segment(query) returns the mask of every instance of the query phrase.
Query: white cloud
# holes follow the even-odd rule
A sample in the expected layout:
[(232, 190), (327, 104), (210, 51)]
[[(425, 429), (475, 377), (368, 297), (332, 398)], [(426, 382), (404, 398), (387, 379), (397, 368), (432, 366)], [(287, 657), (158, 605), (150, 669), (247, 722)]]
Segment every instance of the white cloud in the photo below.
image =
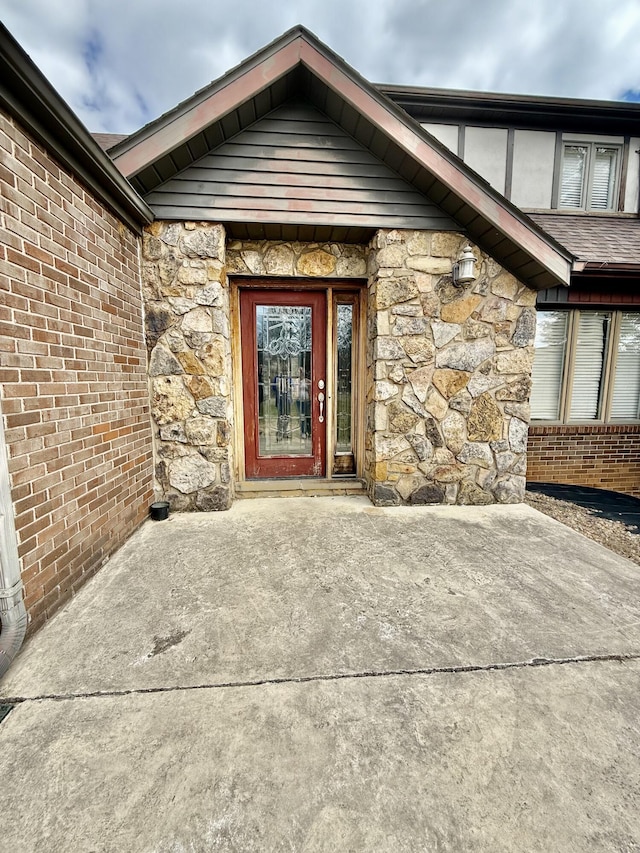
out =
[(129, 132), (172, 107), (295, 24), (302, 23), (366, 77), (375, 82), (595, 98), (619, 99), (626, 90), (640, 90), (637, 44), (640, 36), (640, 3), (636, 0), (616, 0), (615, 5), (594, 0), (362, 0), (243, 0), (190, 3), (165, 0), (0, 0), (1, 19), (68, 103), (92, 130)]

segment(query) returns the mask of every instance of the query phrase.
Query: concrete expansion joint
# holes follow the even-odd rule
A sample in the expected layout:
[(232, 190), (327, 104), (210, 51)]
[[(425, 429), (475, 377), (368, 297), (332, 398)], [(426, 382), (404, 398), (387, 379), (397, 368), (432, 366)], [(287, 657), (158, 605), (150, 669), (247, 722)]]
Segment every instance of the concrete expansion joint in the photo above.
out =
[(336, 673), (293, 677), (269, 678), (240, 681), (216, 682), (194, 685), (178, 685), (163, 687), (135, 688), (119, 690), (102, 690), (74, 693), (44, 694), (28, 697), (12, 696), (4, 697), (0, 696), (0, 705), (8, 706), (47, 700), (58, 701), (97, 698), (110, 698), (123, 696), (207, 690), (247, 688), (275, 685), (298, 684), (376, 678), (385, 678), (405, 676), (429, 676), (443, 674), (462, 674), (532, 668), (606, 662), (624, 662), (640, 660), (640, 652), (627, 654), (606, 654), (570, 657), (566, 658), (535, 658), (525, 661), (501, 662), (486, 664), (456, 665), (424, 668)]

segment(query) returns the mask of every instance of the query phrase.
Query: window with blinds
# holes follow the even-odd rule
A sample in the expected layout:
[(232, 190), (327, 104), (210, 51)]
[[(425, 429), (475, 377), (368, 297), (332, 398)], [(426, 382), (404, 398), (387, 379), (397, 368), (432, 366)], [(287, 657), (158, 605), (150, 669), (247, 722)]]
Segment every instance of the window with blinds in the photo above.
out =
[(570, 420), (591, 420), (600, 419), (606, 347), (610, 318), (609, 314), (595, 313), (580, 313), (578, 320), (578, 329), (574, 347), (574, 359), (572, 377), (572, 389), (570, 411)]
[(614, 194), (618, 149), (612, 148), (596, 147), (594, 151), (592, 175), (589, 198), (589, 208), (596, 210), (609, 210), (614, 208)]
[(550, 311), (538, 313), (535, 342), (535, 356), (532, 373), (531, 414), (532, 419), (558, 421), (560, 414), (560, 406), (567, 335), (567, 329), (569, 313), (565, 311)]
[(616, 420), (640, 419), (640, 313), (622, 313), (621, 318), (615, 370), (615, 376), (611, 409), (611, 419)]
[(640, 312), (568, 310), (539, 312), (532, 373), (531, 416), (533, 421), (560, 422), (627, 422), (640, 420)]
[(594, 210), (613, 210), (616, 206), (618, 180), (620, 149), (616, 147), (606, 147), (592, 143), (564, 144), (559, 197), (559, 207), (571, 209)]
[(585, 165), (586, 165), (588, 149), (583, 146), (565, 146), (564, 150), (560, 196), (560, 207), (579, 208), (584, 207)]

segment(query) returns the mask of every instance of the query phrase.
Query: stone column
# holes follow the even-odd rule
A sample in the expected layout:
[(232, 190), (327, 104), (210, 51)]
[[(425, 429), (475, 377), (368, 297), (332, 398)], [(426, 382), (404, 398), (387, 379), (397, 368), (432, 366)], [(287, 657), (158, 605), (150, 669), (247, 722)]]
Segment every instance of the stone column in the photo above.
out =
[(143, 285), (152, 413), (155, 444), (155, 486), (157, 497), (169, 500), (173, 510), (227, 510), (232, 500), (231, 428), (233, 415), (231, 401), (231, 362), (228, 285), (225, 267), (225, 231), (220, 224), (187, 222), (183, 223), (156, 222), (148, 227), (143, 242)]
[(477, 259), (477, 280), (469, 285), (454, 286), (451, 269), (467, 239), (457, 233), (379, 231), (371, 243), (369, 261), (369, 315), (366, 474), (369, 492), (374, 503), (384, 505), (439, 503), (478, 504), (521, 501), (525, 490), (526, 452), (535, 316), (535, 292), (524, 286), (476, 247), (472, 247)]

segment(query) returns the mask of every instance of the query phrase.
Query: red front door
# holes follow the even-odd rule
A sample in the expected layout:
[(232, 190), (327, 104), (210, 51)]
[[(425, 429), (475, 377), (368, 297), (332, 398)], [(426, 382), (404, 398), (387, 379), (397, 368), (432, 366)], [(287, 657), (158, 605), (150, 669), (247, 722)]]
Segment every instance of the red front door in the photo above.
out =
[(327, 317), (326, 294), (321, 291), (243, 290), (240, 295), (246, 478), (323, 477), (325, 473), (327, 390), (326, 385), (326, 327)]

